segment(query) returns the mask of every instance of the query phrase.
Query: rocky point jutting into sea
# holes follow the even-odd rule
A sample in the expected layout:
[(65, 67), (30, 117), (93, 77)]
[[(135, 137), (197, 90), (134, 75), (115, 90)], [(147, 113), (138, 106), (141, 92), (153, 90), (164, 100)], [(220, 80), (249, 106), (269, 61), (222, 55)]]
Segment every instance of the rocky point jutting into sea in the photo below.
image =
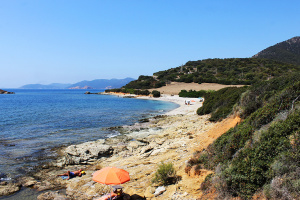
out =
[[(92, 179), (92, 175), (95, 171), (107, 166), (112, 166), (124, 169), (130, 173), (131, 181), (123, 184), (125, 193), (131, 195), (132, 199), (196, 199), (202, 194), (199, 190), (201, 183), (211, 171), (202, 170), (200, 174), (194, 174), (192, 170), (189, 174), (185, 173), (186, 162), (192, 157), (194, 151), (204, 149), (218, 137), (230, 128), (234, 126), (239, 122), (239, 118), (232, 117), (217, 123), (212, 123), (208, 121), (209, 115), (198, 116), (195, 110), (203, 104), (196, 99), (191, 105), (184, 105), (185, 99), (174, 96), (165, 95), (159, 99), (178, 103), (180, 107), (170, 112), (163, 116), (159, 116), (152, 118), (147, 122), (119, 128), (119, 132), (126, 133), (119, 136), (102, 140), (92, 141), (77, 145), (72, 145), (59, 150), (60, 157), (49, 165), (41, 166), (42, 169), (38, 171), (31, 176), (23, 177), (16, 183), (2, 183), (0, 187), (0, 195), (6, 195), (18, 191), (21, 186), (28, 187), (41, 192), (37, 199), (96, 199), (109, 191), (109, 186), (94, 182)], [(161, 187), (151, 182), (158, 167), (161, 162), (172, 162), (179, 178), (177, 183), (169, 186)], [(86, 171), (86, 175), (68, 180), (63, 180), (55, 175), (69, 171), (73, 171), (81, 168)]]
[(14, 92), (11, 92), (0, 89), (0, 94), (14, 94)]

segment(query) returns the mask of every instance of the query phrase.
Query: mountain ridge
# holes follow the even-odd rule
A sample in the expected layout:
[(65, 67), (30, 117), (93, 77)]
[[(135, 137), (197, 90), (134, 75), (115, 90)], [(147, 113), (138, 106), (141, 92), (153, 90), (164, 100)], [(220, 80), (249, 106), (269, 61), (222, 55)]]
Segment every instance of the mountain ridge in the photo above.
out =
[(93, 89), (106, 89), (119, 88), (136, 79), (131, 78), (117, 79), (113, 78), (115, 79), (97, 79), (90, 81), (85, 80), (71, 85), (67, 88), (74, 88), (79, 87), (77, 88), (89, 87)]
[(297, 36), (292, 38), (276, 44), (266, 48), (253, 56), (251, 57), (254, 58), (263, 58), (270, 59), (282, 62), (298, 65), (300, 65), (300, 36)]
[(20, 87), (18, 88), (21, 89), (63, 89), (67, 88), (67, 87), (72, 84), (53, 83), (51, 84), (46, 84), (48, 85), (40, 84), (27, 84)]
[(101, 89), (116, 88), (121, 87), (129, 82), (135, 80), (132, 78), (117, 79), (113, 78), (114, 79), (97, 79), (90, 81), (85, 80), (72, 84), (71, 83), (67, 84), (59, 83), (54, 83), (46, 85), (42, 84), (29, 84), (21, 86), (19, 89)]

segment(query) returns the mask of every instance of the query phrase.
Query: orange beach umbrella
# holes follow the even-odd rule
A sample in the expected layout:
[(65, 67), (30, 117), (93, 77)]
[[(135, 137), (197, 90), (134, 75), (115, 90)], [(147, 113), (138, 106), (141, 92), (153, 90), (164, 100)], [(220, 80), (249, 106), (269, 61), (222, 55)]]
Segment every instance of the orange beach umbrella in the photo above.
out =
[(121, 169), (114, 167), (105, 167), (100, 170), (96, 171), (93, 175), (93, 181), (108, 185), (117, 185), (130, 181), (130, 177), (128, 172), (122, 169)]

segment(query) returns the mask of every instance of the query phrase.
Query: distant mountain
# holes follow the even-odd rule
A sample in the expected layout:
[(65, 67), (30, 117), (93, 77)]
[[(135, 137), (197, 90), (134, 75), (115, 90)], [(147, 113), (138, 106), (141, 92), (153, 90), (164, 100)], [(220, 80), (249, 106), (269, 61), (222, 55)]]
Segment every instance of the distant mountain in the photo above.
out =
[(65, 89), (71, 85), (72, 84), (65, 84), (57, 83), (53, 83), (48, 85), (38, 84), (28, 84), (21, 87), (19, 88), (22, 89)]
[(106, 89), (119, 88), (134, 80), (136, 80), (132, 78), (127, 78), (123, 79), (98, 79), (90, 81), (82, 81), (68, 86), (68, 89)]
[(293, 64), (300, 65), (300, 37), (298, 36), (299, 37), (294, 37), (290, 39), (276, 44), (263, 50), (257, 54), (252, 57), (256, 58), (265, 58), (274, 60), (287, 63)]

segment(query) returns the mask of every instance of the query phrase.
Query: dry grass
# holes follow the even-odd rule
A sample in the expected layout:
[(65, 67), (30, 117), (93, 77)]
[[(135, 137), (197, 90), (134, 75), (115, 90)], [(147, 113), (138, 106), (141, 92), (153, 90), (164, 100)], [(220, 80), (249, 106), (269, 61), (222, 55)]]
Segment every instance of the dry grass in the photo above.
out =
[(204, 83), (200, 84), (196, 83), (189, 83), (175, 82), (171, 82), (173, 83), (166, 85), (168, 86), (162, 86), (164, 87), (149, 90), (149, 91), (156, 90), (160, 92), (162, 93), (160, 94), (178, 95), (178, 93), (182, 90), (194, 90), (198, 91), (203, 90), (218, 90), (227, 87), (241, 87), (245, 85), (225, 85), (214, 83)]

